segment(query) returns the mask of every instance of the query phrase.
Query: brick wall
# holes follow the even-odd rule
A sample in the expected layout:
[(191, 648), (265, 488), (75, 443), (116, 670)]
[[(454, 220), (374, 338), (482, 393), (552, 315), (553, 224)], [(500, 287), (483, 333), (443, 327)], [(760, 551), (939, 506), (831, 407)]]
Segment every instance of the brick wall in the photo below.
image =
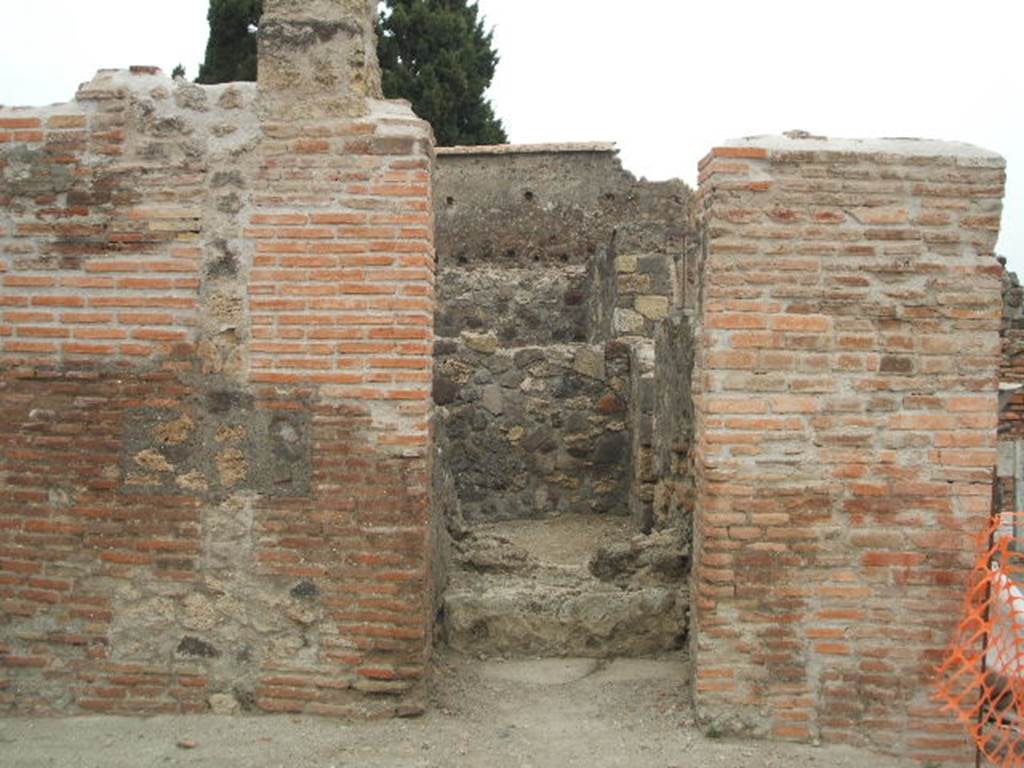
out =
[[(430, 129), (405, 106), (375, 99), (374, 76), (338, 75), (354, 89), (338, 100), (318, 99), (318, 83), (280, 75), (322, 66), (323, 35), (294, 34), (308, 20), (290, 17), (289, 3), (270, 3), (261, 47), (272, 58), (263, 83), (202, 87), (165, 77), (151, 68), (100, 72), (70, 104), (35, 110), (0, 109), (0, 581), (0, 710), (19, 713), (228, 711), (234, 708), (344, 715), (392, 714), (420, 710), (431, 629), (429, 502), (433, 284)], [(334, 44), (368, 50), (369, 17), (347, 24), (346, 9), (335, 3)]]
[[(186, 341), (195, 322), (200, 256), (195, 243), (202, 216), (196, 203), (203, 193), (203, 180), (183, 155), (166, 162), (127, 159), (126, 128), (131, 117), (116, 89), (102, 88), (102, 77), (79, 92), (76, 103), (43, 111), (5, 111), (0, 120), (0, 167), (3, 173), (1, 234), (3, 238), (1, 350), (7, 365), (42, 360), (59, 364), (96, 358), (129, 361), (165, 353), (173, 344)], [(174, 127), (149, 121), (138, 132), (154, 132), (147, 151), (159, 152), (181, 136), (167, 137)]]
[(696, 701), (703, 717), (785, 739), (854, 743), (934, 761), (959, 760), (968, 752), (952, 720), (929, 702), (929, 680), (958, 616), (975, 536), (987, 519), (995, 460), (1001, 266), (993, 259), (1004, 183), (1003, 159), (964, 145), (909, 141), (847, 142), (782, 137), (747, 140), (713, 151), (700, 167), (706, 261), (695, 373), (698, 517), (696, 536)]

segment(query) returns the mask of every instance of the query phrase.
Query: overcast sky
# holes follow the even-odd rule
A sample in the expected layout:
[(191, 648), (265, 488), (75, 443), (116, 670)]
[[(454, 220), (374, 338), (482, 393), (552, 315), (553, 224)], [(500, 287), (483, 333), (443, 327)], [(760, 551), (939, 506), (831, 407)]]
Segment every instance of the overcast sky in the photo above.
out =
[[(1009, 160), (1009, 181), (999, 250), (1024, 278), (1024, 95), (1018, 4), (1002, 0), (859, 0), (855, 3), (830, 3), (819, 0), (732, 1), (634, 0), (627, 4), (586, 0), (478, 0), (494, 34), (501, 61), (490, 95), (514, 143), (607, 140), (618, 142), (625, 165), (636, 174), (656, 179), (678, 176), (694, 183), (696, 164), (709, 148), (729, 138), (799, 129), (827, 135), (852, 137), (911, 136), (967, 141), (1000, 152)], [(194, 78), (206, 44), (206, 0), (175, 0), (169, 3), (121, 0), (5, 0), (4, 43), (0, 48), (0, 104), (35, 105), (70, 100), (78, 84), (99, 68), (155, 63), (168, 71), (180, 61)]]

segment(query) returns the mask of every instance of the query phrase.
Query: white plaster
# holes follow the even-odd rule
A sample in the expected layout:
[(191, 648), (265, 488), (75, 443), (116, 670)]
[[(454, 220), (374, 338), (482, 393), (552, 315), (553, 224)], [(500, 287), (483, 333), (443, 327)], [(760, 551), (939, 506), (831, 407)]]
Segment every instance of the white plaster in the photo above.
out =
[(784, 135), (766, 135), (731, 139), (721, 146), (728, 147), (745, 147), (760, 148), (775, 152), (827, 152), (877, 154), (922, 157), (952, 157), (976, 161), (987, 161), (983, 164), (1005, 167), (1005, 160), (998, 153), (966, 143), (926, 139), (904, 138), (879, 138), (869, 139), (833, 138), (814, 136), (803, 137)]

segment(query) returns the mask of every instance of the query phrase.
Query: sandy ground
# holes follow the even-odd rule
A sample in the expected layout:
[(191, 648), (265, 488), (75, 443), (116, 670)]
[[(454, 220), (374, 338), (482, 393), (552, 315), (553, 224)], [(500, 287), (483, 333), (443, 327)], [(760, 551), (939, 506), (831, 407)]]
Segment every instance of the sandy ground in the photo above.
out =
[[(596, 662), (589, 660), (551, 660), (516, 662), (478, 661), (446, 657), (439, 660), (432, 712), (415, 720), (351, 724), (306, 717), (163, 717), (148, 719), (91, 717), (56, 720), (0, 720), (0, 765), (4, 768), (141, 768), (177, 766), (268, 768), (692, 768), (722, 767), (738, 768), (893, 768), (913, 765), (846, 748), (822, 748), (709, 738), (690, 724), (685, 685), (686, 663), (677, 660)], [(181, 740), (195, 745), (182, 749)]]

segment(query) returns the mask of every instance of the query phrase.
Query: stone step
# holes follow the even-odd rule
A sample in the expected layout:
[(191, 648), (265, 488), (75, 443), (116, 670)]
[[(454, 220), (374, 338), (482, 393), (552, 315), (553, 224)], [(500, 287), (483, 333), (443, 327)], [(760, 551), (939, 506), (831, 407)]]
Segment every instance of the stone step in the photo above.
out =
[(672, 585), (640, 586), (623, 588), (594, 579), (578, 569), (568, 572), (546, 569), (527, 576), (512, 574), (499, 575), (455, 572), (443, 604), (442, 630), (449, 647), (461, 653), (493, 657), (566, 657), (607, 658), (621, 656), (649, 656), (678, 650), (685, 645), (688, 603), (685, 587)]
[(628, 519), (577, 515), (546, 520), (512, 521), (479, 525), (460, 543), (442, 611), (441, 628), (448, 645), (457, 652), (494, 657), (573, 656), (595, 658), (656, 655), (677, 650), (685, 643), (688, 597), (685, 580), (685, 547), (670, 533), (645, 536), (633, 533)]

